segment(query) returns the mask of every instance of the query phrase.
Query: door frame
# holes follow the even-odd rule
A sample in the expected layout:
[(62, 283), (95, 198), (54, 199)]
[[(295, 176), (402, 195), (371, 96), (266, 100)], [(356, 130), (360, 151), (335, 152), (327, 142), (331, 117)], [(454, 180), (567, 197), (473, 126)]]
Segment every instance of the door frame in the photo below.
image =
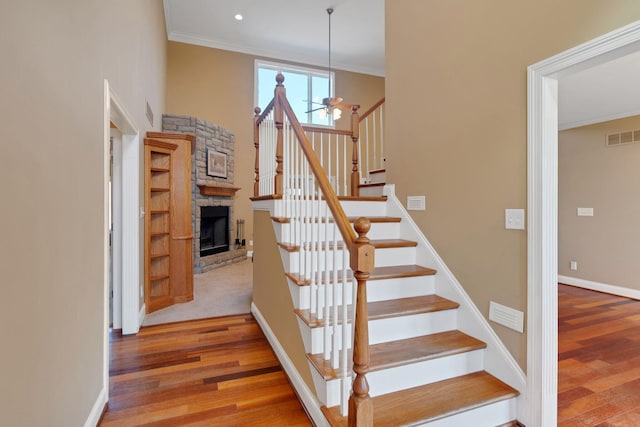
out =
[(557, 298), (557, 206), (558, 156), (557, 152), (558, 136), (558, 80), (565, 76), (623, 56), (640, 49), (640, 20), (528, 67), (528, 174), (527, 180), (528, 208), (528, 260), (527, 383), (525, 424), (535, 426), (557, 425), (557, 362), (558, 340), (557, 319), (558, 315)]
[[(113, 287), (120, 291), (120, 298), (114, 298), (114, 313), (121, 312), (121, 319), (116, 320), (114, 315), (114, 326), (119, 323), (123, 334), (133, 334), (138, 332), (144, 316), (145, 308), (141, 303), (142, 289), (140, 282), (140, 219), (141, 215), (140, 192), (140, 139), (138, 129), (133, 119), (107, 81), (104, 81), (105, 94), (105, 190), (108, 185), (108, 150), (110, 127), (111, 122), (119, 129), (122, 135), (121, 146), (114, 149), (114, 174), (119, 174), (114, 179), (113, 195), (120, 200), (114, 201), (114, 206), (120, 206), (120, 212), (114, 213), (114, 218), (120, 218), (121, 226), (118, 231), (114, 222), (114, 235), (113, 260), (119, 266), (113, 270), (119, 272), (119, 277), (114, 277)], [(106, 281), (106, 302), (108, 308), (108, 281)], [(108, 209), (106, 202), (107, 196), (105, 191), (105, 217)], [(108, 274), (108, 258), (105, 264), (105, 270)], [(108, 312), (105, 331), (108, 329)], [(121, 310), (115, 309), (116, 304)]]

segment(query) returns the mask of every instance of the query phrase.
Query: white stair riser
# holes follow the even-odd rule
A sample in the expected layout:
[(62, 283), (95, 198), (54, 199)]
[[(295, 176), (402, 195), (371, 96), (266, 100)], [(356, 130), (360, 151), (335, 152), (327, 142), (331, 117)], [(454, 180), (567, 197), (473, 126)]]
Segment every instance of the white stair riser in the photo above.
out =
[(371, 196), (383, 196), (383, 191), (384, 187), (382, 186), (375, 186), (373, 187), (361, 187), (359, 190), (359, 195), (362, 196), (366, 197)]
[(386, 172), (378, 172), (380, 173), (375, 173), (369, 174), (369, 179), (370, 183), (382, 183), (386, 182)]
[[(394, 222), (371, 223), (371, 229), (367, 235), (371, 240), (382, 239), (391, 239), (398, 238), (400, 231), (400, 223)], [(296, 230), (296, 235), (303, 233), (298, 224), (294, 223), (278, 223), (274, 222), (274, 228), (276, 235), (276, 240), (281, 243), (292, 243), (291, 232), (292, 229)], [(333, 241), (334, 231), (336, 228), (335, 223), (327, 224), (322, 223), (317, 225), (304, 224), (304, 236), (308, 237), (304, 240), (310, 240), (312, 230), (315, 235), (320, 235), (323, 241), (328, 231), (331, 243)], [(338, 242), (343, 240), (339, 232), (336, 234)]]
[(377, 248), (374, 253), (375, 261), (375, 267), (381, 267), (412, 264), (415, 264), (415, 247), (400, 247), (398, 248)]
[(379, 280), (371, 280), (367, 282), (367, 298), (368, 302), (382, 301), (394, 299), (405, 298), (419, 296), (430, 295), (434, 294), (435, 284), (435, 276), (415, 276), (413, 277), (398, 278)]
[[(397, 278), (381, 280), (372, 280), (367, 282), (367, 301), (372, 302), (428, 295), (434, 294), (435, 283), (435, 276), (414, 276), (416, 277)], [(289, 279), (288, 282), (295, 309), (308, 309), (310, 306), (310, 285), (299, 286)], [(347, 293), (347, 303), (351, 305), (352, 299), (352, 282), (349, 282)], [(338, 285), (338, 303), (342, 305), (342, 286), (340, 282)], [(329, 302), (333, 303), (333, 292), (334, 284), (329, 284)], [(324, 285), (319, 285), (317, 291), (322, 297), (321, 301), (324, 301)]]
[[(444, 357), (418, 363), (414, 363), (376, 371), (370, 371), (367, 375), (367, 380), (369, 384), (369, 394), (373, 397), (395, 392), (401, 390), (424, 385), (483, 370), (483, 350), (475, 350), (475, 351)], [(311, 365), (312, 372), (319, 378), (313, 382), (323, 386), (322, 393), (327, 401), (335, 404), (339, 404), (340, 379), (333, 379), (322, 383), (323, 379), (313, 365)]]
[(340, 404), (341, 396), (341, 380), (337, 379), (326, 381), (324, 379), (318, 372), (313, 365), (309, 362), (313, 380), (317, 394), (318, 400), (324, 405), (328, 407), (333, 407)]
[[(288, 282), (295, 309), (309, 309), (311, 299), (310, 295), (311, 291), (311, 286), (298, 286), (289, 279)], [(319, 285), (314, 287), (315, 298), (319, 298), (321, 306), (324, 307), (324, 302), (326, 298), (329, 302), (329, 306), (333, 306), (333, 291), (337, 292), (337, 301), (340, 306), (342, 304), (343, 298), (342, 283), (338, 283), (337, 285)], [(346, 300), (348, 305), (352, 303), (353, 288), (351, 283), (347, 283), (347, 296)], [(325, 294), (325, 290), (328, 294), (328, 299)]]
[(311, 278), (310, 271), (319, 271), (323, 272), (327, 270), (332, 270), (335, 266), (341, 271), (344, 265), (348, 267), (348, 259), (345, 265), (341, 251), (326, 250), (314, 251), (302, 251), (290, 252), (280, 247), (280, 252), (283, 263), (284, 271), (291, 273), (304, 273), (305, 277)]
[[(290, 203), (284, 200), (282, 200), (275, 204), (274, 216), (286, 217), (291, 217), (302, 216), (307, 217), (311, 216), (316, 217), (325, 217), (327, 212), (327, 206), (323, 200), (319, 204), (316, 202), (308, 202), (307, 208), (303, 209), (296, 207), (295, 203)], [(341, 205), (347, 216), (386, 216), (386, 202), (382, 201), (372, 201), (368, 202), (356, 201), (341, 201)]]
[[(439, 312), (417, 314), (369, 321), (369, 344), (375, 344), (453, 330), (457, 328), (457, 310), (444, 310)], [(315, 354), (321, 353), (323, 349), (324, 336), (323, 327), (311, 328), (300, 320), (300, 328), (306, 351)], [(341, 344), (341, 326), (338, 330), (337, 340)], [(349, 324), (349, 347), (351, 347), (351, 322)]]
[(386, 216), (386, 202), (369, 202), (365, 203), (356, 201), (342, 201), (341, 204), (345, 212), (348, 217), (373, 216)]
[(457, 314), (456, 310), (446, 310), (430, 313), (424, 313), (413, 315), (385, 319), (373, 320), (369, 320), (369, 340), (370, 344), (375, 344), (442, 332), (453, 330), (457, 328)]
[(500, 426), (516, 419), (517, 418), (516, 405), (516, 398), (513, 398), (478, 407), (461, 413), (420, 425), (432, 427), (458, 427), (462, 426), (489, 427)]
[(376, 396), (386, 394), (409, 388), (428, 384), (483, 370), (483, 349), (435, 359), (418, 363), (414, 363), (377, 371), (371, 371), (366, 375), (370, 386), (370, 396)]
[[(284, 266), (285, 271), (292, 273), (306, 273), (306, 277), (311, 277), (309, 272), (331, 270), (335, 267), (341, 270), (345, 264), (348, 268), (349, 258), (346, 265), (344, 261), (342, 250), (334, 251), (333, 249), (325, 250), (303, 250), (291, 252), (280, 247), (280, 251)], [(375, 250), (375, 267), (381, 267), (410, 264), (415, 264), (415, 247), (399, 247), (395, 248), (379, 248)]]
[[(298, 316), (300, 330), (302, 335), (306, 353), (317, 354), (322, 353), (324, 348), (323, 344), (325, 339), (324, 335), (325, 333), (324, 327), (309, 328)], [(337, 341), (337, 346), (338, 350), (342, 350), (342, 325), (340, 324), (335, 334), (335, 338)], [(348, 344), (347, 348), (350, 348), (352, 344), (352, 327), (350, 322), (347, 331), (347, 340)], [(330, 333), (330, 339), (333, 340), (334, 333)], [(333, 327), (329, 329), (332, 331)]]

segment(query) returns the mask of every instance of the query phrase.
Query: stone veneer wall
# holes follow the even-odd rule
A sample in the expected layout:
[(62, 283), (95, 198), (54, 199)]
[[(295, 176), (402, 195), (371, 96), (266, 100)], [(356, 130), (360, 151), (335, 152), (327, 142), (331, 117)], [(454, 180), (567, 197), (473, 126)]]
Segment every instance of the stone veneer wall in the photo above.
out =
[[(218, 184), (232, 186), (234, 179), (234, 133), (220, 126), (195, 117), (165, 114), (162, 118), (162, 127), (165, 132), (194, 134), (196, 139), (195, 151), (192, 155), (192, 221), (194, 232), (194, 273), (199, 274), (224, 265), (246, 259), (246, 248), (235, 246), (236, 220), (234, 210), (233, 197), (205, 196), (201, 194), (197, 184)], [(199, 256), (200, 224), (200, 209), (204, 206), (229, 206), (229, 237), (230, 251), (203, 257)], [(215, 177), (208, 176), (206, 172), (206, 155), (207, 147), (227, 155), (227, 178)]]

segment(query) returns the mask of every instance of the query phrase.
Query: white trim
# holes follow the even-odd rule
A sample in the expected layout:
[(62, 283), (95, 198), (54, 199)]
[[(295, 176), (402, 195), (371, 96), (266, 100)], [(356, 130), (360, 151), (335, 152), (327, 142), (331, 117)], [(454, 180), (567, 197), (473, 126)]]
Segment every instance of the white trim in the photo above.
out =
[(104, 252), (103, 261), (103, 348), (102, 381), (101, 390), (91, 411), (84, 425), (97, 425), (97, 420), (92, 424), (95, 414), (97, 404), (103, 400), (108, 402), (109, 372), (109, 231), (108, 216), (109, 204), (108, 197), (110, 150), (110, 118), (111, 114), (110, 101), (110, 93), (108, 81), (105, 79), (103, 85), (104, 94), (103, 101), (104, 114), (103, 119), (103, 169), (103, 211), (104, 215), (103, 224), (103, 250)]
[(623, 287), (615, 285), (602, 283), (579, 278), (571, 277), (562, 275), (558, 275), (558, 282), (564, 284), (614, 295), (633, 299), (640, 300), (640, 290)]
[(429, 265), (438, 271), (438, 280), (436, 284), (437, 293), (445, 297), (450, 297), (460, 304), (457, 328), (484, 341), (487, 345), (485, 360), (485, 370), (520, 391), (522, 397), (518, 399), (519, 403), (525, 397), (526, 377), (523, 371), (482, 314), (465, 291), (463, 287), (436, 251), (401, 203), (395, 194), (395, 185), (384, 185), (383, 195), (387, 196), (388, 214), (402, 217), (401, 224), (410, 228), (410, 238), (418, 241), (418, 250), (425, 250), (429, 259)]
[(122, 179), (122, 134), (116, 129), (119, 132), (110, 132), (112, 142), (111, 146), (112, 152), (112, 177), (111, 175), (112, 221), (111, 252), (111, 280), (112, 284), (111, 288), (113, 295), (108, 297), (112, 300), (112, 316), (111, 320), (113, 329), (122, 329), (122, 219), (122, 190), (123, 186)]
[(547, 426), (556, 425), (557, 417), (557, 174), (557, 137), (558, 127), (557, 104), (557, 79), (563, 75), (573, 73), (627, 54), (638, 49), (640, 42), (640, 21), (638, 21), (533, 65), (528, 68), (528, 175), (527, 179), (528, 197), (528, 264), (527, 381), (527, 414), (520, 420), (529, 426)]
[(138, 324), (141, 325), (142, 325), (144, 320), (146, 316), (146, 305), (143, 303), (139, 311), (138, 316)]
[(312, 419), (315, 426), (322, 427), (330, 427), (320, 408), (320, 403), (304, 381), (281, 345), (279, 341), (256, 305), (252, 301), (251, 306), (251, 313), (253, 314), (270, 344), (279, 361), (283, 367), (285, 371), (303, 404), (308, 414)]
[(559, 123), (559, 130), (561, 131), (593, 124), (602, 123), (602, 122), (616, 120), (635, 116), (640, 115), (640, 109), (638, 110), (628, 111), (602, 116), (571, 122), (567, 122)]
[(103, 412), (108, 401), (108, 394), (107, 390), (104, 386), (98, 395), (96, 400), (93, 405), (90, 413), (84, 424), (84, 427), (93, 427), (97, 426), (103, 413)]
[(122, 300), (122, 318), (121, 325), (123, 334), (132, 334), (138, 332), (140, 325), (139, 321), (140, 297), (139, 287), (140, 283), (140, 220), (139, 216), (140, 208), (140, 146), (139, 133), (133, 119), (115, 93), (109, 88), (109, 120), (117, 126), (122, 135), (122, 146), (120, 151), (122, 164), (120, 169), (122, 176), (117, 181), (123, 184), (120, 193), (122, 210), (121, 217), (122, 226), (120, 238), (122, 253), (114, 253), (114, 257), (120, 259), (122, 284), (121, 296)]

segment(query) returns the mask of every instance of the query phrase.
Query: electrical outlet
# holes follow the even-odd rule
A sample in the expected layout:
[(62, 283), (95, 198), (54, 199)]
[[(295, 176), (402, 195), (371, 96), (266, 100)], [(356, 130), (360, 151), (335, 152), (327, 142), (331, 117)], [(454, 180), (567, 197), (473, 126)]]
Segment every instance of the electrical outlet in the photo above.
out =
[(571, 261), (570, 264), (570, 269), (573, 271), (577, 271), (578, 267), (577, 269), (577, 261)]
[(505, 209), (505, 228), (508, 229), (524, 230), (525, 228), (524, 223), (525, 219), (524, 214), (524, 209)]

